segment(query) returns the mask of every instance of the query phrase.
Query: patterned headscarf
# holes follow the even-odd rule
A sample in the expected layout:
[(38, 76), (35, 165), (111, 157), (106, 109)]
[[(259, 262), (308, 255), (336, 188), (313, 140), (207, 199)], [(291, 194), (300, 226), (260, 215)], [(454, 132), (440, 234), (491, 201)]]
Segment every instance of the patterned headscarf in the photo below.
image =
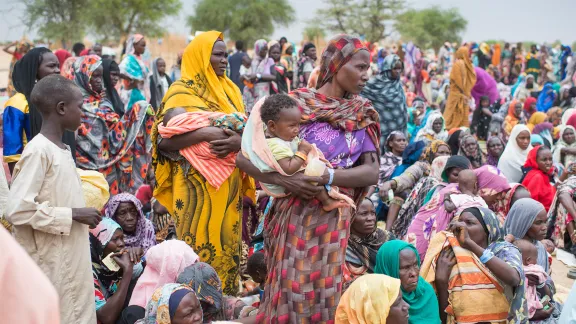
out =
[(90, 82), (93, 72), (97, 69), (102, 65), (102, 61), (100, 57), (96, 55), (89, 55), (83, 56), (77, 58), (72, 67), (74, 73), (71, 79), (73, 80), (83, 93), (84, 101), (86, 103), (91, 103), (100, 100), (100, 94), (94, 91), (91, 86)]
[(254, 52), (255, 56), (258, 56), (261, 50), (268, 45), (267, 41), (264, 39), (260, 39), (256, 41), (254, 45)]
[(105, 208), (105, 216), (116, 221), (116, 212), (120, 204), (126, 202), (133, 203), (137, 210), (139, 215), (135, 232), (131, 234), (124, 233), (124, 240), (127, 247), (140, 247), (144, 250), (144, 254), (151, 247), (155, 245), (156, 241), (154, 228), (152, 222), (145, 217), (142, 210), (142, 204), (136, 197), (128, 193), (121, 193), (111, 198)]
[(120, 225), (112, 219), (108, 218), (103, 218), (99, 224), (93, 229), (90, 229), (90, 233), (96, 237), (101, 244), (104, 249), (112, 238), (116, 230), (121, 229)]
[(433, 140), (426, 150), (425, 152), (426, 160), (430, 163), (432, 163), (435, 158), (435, 154), (437, 153), (439, 148), (442, 146), (446, 146), (450, 151), (450, 149), (449, 145), (445, 142), (441, 140)]
[[(188, 286), (180, 284), (170, 283), (156, 289), (147, 304), (146, 309), (145, 316), (142, 323), (170, 324), (174, 315), (171, 309), (175, 308), (170, 306), (171, 296), (181, 290), (185, 290), (189, 293), (194, 293), (194, 291)], [(180, 302), (183, 297), (181, 295)]]
[(462, 212), (469, 212), (475, 216), (481, 224), (486, 232), (488, 241), (488, 245), (498, 241), (502, 240), (504, 236), (504, 232), (503, 228), (494, 212), (487, 208), (481, 207), (472, 207), (467, 209)]
[(332, 80), (333, 76), (339, 71), (341, 67), (345, 65), (355, 54), (361, 50), (369, 51), (364, 45), (360, 39), (347, 35), (341, 35), (332, 39), (328, 44), (322, 55), (319, 78), (317, 82), (316, 89), (320, 89), (324, 85)]
[[(111, 271), (103, 264), (102, 260), (105, 256), (103, 255), (106, 247), (111, 240), (116, 230), (121, 229), (120, 225), (108, 218), (103, 218), (99, 224), (94, 229), (90, 229), (89, 235), (92, 269), (101, 287), (100, 288), (104, 290), (109, 290), (112, 283), (118, 280), (120, 276), (120, 272)], [(108, 296), (113, 293), (108, 292)]]
[(126, 42), (126, 52), (125, 50), (126, 55), (133, 55), (135, 54), (135, 50), (134, 45), (135, 44), (142, 40), (144, 37), (144, 35), (138, 34), (134, 34), (129, 36)]
[(215, 269), (208, 264), (203, 262), (198, 262), (183, 270), (177, 278), (177, 283), (183, 284), (189, 286), (195, 291), (200, 302), (204, 302), (206, 306), (203, 306), (205, 320), (209, 320), (211, 316), (221, 311), (223, 295), (221, 281)]
[[(484, 160), (481, 148), (476, 138), (472, 135), (467, 134), (463, 136), (460, 141), (459, 150), (458, 154), (462, 156), (464, 156), (468, 158), (472, 164), (472, 166), (476, 168), (483, 165), (484, 164)], [(469, 139), (473, 139), (476, 143), (476, 152), (475, 154), (470, 152), (471, 151), (466, 151), (465, 141)]]

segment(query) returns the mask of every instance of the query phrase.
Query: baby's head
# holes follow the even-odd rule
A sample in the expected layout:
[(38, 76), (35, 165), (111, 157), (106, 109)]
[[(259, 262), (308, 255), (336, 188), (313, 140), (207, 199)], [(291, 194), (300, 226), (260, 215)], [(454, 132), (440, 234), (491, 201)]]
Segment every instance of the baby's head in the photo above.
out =
[(246, 68), (250, 68), (251, 66), (251, 60), (250, 56), (246, 55), (245, 54), (242, 58), (242, 65)]
[(248, 258), (246, 271), (250, 275), (254, 282), (259, 284), (263, 284), (266, 280), (267, 274), (267, 268), (264, 253), (260, 252), (256, 252)]
[(458, 185), (461, 192), (468, 195), (476, 196), (478, 191), (477, 178), (476, 174), (471, 170), (462, 170), (458, 175)]
[(532, 265), (537, 263), (538, 255), (538, 251), (535, 245), (531, 242), (527, 240), (523, 239), (517, 239), (519, 240), (515, 240), (513, 244), (521, 251), (522, 255), (523, 263), (525, 266), (528, 265)]
[(284, 94), (275, 94), (266, 98), (261, 107), (260, 115), (263, 123), (266, 125), (268, 134), (286, 141), (291, 141), (299, 135), (299, 129), (301, 118), (301, 112), (296, 102), (290, 97)]
[(556, 248), (555, 245), (552, 241), (548, 239), (544, 239), (544, 240), (539, 241), (543, 244), (546, 249), (548, 253), (552, 254)]

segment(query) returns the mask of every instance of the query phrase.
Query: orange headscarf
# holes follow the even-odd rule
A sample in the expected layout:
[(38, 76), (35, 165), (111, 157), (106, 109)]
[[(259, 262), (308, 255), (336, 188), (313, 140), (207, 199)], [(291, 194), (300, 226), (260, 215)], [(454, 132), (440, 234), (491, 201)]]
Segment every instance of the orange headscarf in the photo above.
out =
[(500, 44), (495, 44), (493, 48), (492, 63), (495, 67), (498, 67), (500, 65), (501, 55), (501, 48)]

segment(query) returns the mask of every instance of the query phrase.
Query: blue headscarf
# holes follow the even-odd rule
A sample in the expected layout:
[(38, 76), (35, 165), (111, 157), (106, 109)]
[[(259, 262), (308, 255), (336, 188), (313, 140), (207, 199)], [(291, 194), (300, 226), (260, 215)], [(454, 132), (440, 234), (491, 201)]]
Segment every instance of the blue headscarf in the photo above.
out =
[(513, 98), (517, 89), (525, 80), (525, 75), (520, 75), (517, 80), (516, 83), (512, 86), (511, 91), (511, 95)]
[(391, 179), (402, 174), (406, 169), (419, 160), (423, 152), (426, 147), (426, 143), (423, 141), (417, 141), (408, 145), (405, 149), (402, 156), (402, 164), (396, 166), (390, 178)]
[(537, 110), (541, 112), (545, 112), (545, 113), (553, 106), (556, 96), (555, 92), (553, 88), (552, 83), (546, 83), (541, 91), (537, 101)]
[(544, 141), (542, 137), (543, 136), (541, 136), (537, 134), (531, 134), (530, 141), (531, 139), (531, 144), (537, 143), (541, 145), (544, 145)]

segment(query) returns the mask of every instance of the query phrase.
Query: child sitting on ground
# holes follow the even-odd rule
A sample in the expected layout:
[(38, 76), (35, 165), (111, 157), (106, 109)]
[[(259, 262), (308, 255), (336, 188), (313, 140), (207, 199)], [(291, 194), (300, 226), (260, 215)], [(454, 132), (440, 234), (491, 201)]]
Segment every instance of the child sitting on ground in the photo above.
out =
[(486, 203), (478, 194), (478, 183), (476, 174), (471, 170), (461, 170), (458, 176), (458, 187), (461, 193), (462, 194), (452, 194), (448, 193), (445, 195), (444, 202), (445, 210), (450, 213), (454, 211), (458, 214), (465, 209), (472, 207), (481, 207), (488, 208)]
[(254, 253), (248, 258), (246, 272), (258, 286), (254, 287), (249, 287), (249, 285), (246, 285), (248, 289), (244, 292), (242, 294), (243, 297), (255, 295), (260, 295), (260, 302), (262, 302), (264, 295), (264, 285), (266, 281), (267, 275), (267, 268), (264, 253), (259, 251)]
[[(537, 264), (538, 255), (538, 251), (536, 247), (532, 242), (522, 239), (514, 240), (513, 244), (521, 251), (524, 268), (524, 273), (526, 277), (526, 290), (525, 294), (527, 302), (529, 318), (534, 321), (549, 318), (553, 311), (554, 307), (550, 302), (552, 295), (549, 287), (545, 284), (547, 280), (548, 276), (543, 268)], [(544, 291), (543, 299), (539, 299), (537, 292), (537, 286)], [(510, 240), (510, 236), (507, 236), (506, 240)]]
[[(268, 96), (261, 105), (259, 115), (263, 124), (266, 144), (269, 150), (276, 161), (275, 165), (266, 165), (261, 167), (257, 165), (262, 172), (281, 171), (287, 175), (291, 175), (304, 169), (306, 165), (308, 158), (321, 153), (313, 146), (306, 141), (298, 138), (301, 118), (301, 113), (295, 101), (287, 95), (281, 94)], [(315, 197), (321, 202), (325, 211), (329, 211), (338, 208), (350, 206), (354, 205), (353, 201), (349, 198), (337, 192), (333, 185), (331, 192), (323, 191)], [(281, 196), (285, 195), (285, 189), (279, 186), (270, 184), (263, 184), (263, 187), (274, 195)], [(258, 110), (252, 110), (253, 114)]]

